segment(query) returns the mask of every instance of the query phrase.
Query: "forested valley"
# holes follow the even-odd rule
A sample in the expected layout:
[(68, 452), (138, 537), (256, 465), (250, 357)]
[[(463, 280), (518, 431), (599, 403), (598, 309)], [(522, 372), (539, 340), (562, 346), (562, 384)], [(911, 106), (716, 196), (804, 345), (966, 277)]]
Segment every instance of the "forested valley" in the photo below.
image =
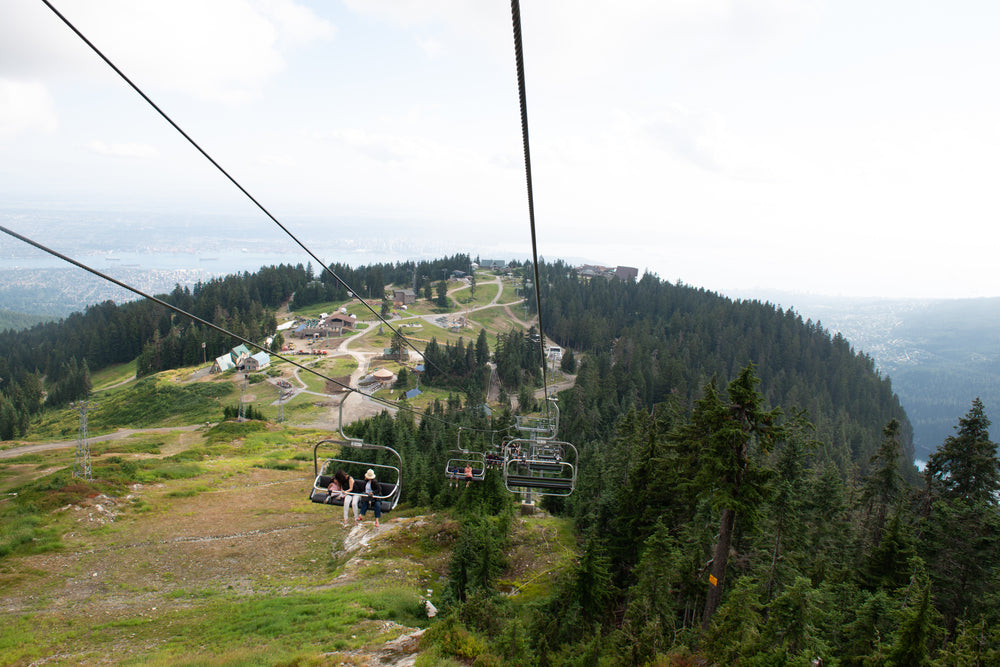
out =
[[(977, 400), (920, 472), (914, 467), (911, 427), (889, 381), (844, 338), (767, 303), (730, 300), (708, 291), (644, 275), (638, 282), (581, 278), (565, 263), (539, 265), (540, 286), (521, 276), (530, 309), (538, 288), (543, 336), (513, 329), (491, 350), (482, 343), (432, 346), (428, 352), (442, 376), (431, 380), (456, 391), (446, 403), (436, 403), (424, 418), (405, 410), (355, 423), (349, 434), (398, 449), (407, 467), (403, 505), (453, 511), (460, 519), (461, 532), (451, 556), (444, 612), (429, 631), (456, 660), (485, 665), (815, 665), (1000, 665), (1000, 512), (1000, 468), (985, 406)], [(510, 393), (536, 389), (547, 381), (534, 355), (545, 340), (554, 340), (580, 360), (575, 385), (559, 394), (560, 437), (579, 450), (577, 486), (571, 496), (543, 498), (545, 511), (573, 518), (579, 553), (571, 570), (558, 574), (551, 596), (525, 604), (496, 587), (517, 505), (495, 469), (472, 493), (462, 494), (440, 472), (463, 426), (462, 445), (481, 452), (496, 446), (494, 433), (509, 433), (515, 414), (508, 396), (488, 414), (481, 409), (490, 360)], [(25, 428), (46, 405), (87, 395), (87, 369), (138, 357), (141, 374), (202, 361), (201, 341), (212, 335), (153, 303), (102, 304), (60, 322), (4, 335), (0, 420), (9, 434)], [(261, 340), (274, 329), (273, 309), (293, 293), (299, 305), (347, 296), (345, 286), (300, 267), (275, 267), (174, 292), (166, 300), (251, 340)], [(365, 297), (382, 298), (386, 284), (411, 285), (414, 274), (429, 288), (436, 266), (407, 264), (350, 272)]]

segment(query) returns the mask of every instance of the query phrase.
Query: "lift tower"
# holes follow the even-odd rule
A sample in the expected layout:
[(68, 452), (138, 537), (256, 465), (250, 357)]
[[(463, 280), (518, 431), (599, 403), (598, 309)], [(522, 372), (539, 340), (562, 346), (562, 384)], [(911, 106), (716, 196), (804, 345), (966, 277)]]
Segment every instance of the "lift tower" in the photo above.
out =
[(80, 411), (80, 421), (78, 439), (76, 450), (73, 476), (89, 480), (93, 480), (89, 445), (88, 422), (87, 412), (91, 408), (89, 401), (78, 401), (74, 406)]

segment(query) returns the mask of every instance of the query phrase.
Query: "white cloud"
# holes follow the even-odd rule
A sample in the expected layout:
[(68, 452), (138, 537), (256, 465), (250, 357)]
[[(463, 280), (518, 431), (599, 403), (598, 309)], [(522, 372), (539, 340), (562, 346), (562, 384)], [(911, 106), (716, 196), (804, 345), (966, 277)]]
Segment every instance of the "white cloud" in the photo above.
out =
[[(168, 3), (154, 0), (61, 0), (58, 9), (140, 88), (157, 86), (209, 99), (238, 103), (257, 95), (265, 83), (286, 67), (282, 48), (329, 37), (335, 32), (332, 24), (316, 16), (311, 10), (290, 0), (172, 0)], [(33, 3), (0, 2), (0, 71), (56, 71), (77, 76), (84, 70), (97, 77), (99, 59), (53, 14), (41, 16)]]
[(87, 149), (94, 153), (101, 155), (119, 158), (154, 158), (159, 156), (159, 152), (153, 147), (147, 144), (139, 143), (117, 143), (107, 144), (99, 140), (93, 140), (86, 145)]
[(430, 58), (436, 58), (441, 56), (445, 52), (445, 48), (442, 42), (433, 38), (417, 38), (417, 46)]
[(721, 116), (715, 113), (695, 113), (678, 104), (673, 104), (655, 116), (638, 120), (637, 128), (643, 138), (652, 145), (676, 157), (683, 159), (709, 171), (721, 171), (724, 167), (721, 154), (722, 146), (723, 122)]
[(397, 163), (413, 159), (417, 155), (430, 153), (429, 147), (418, 140), (383, 134), (369, 132), (363, 129), (353, 128), (346, 128), (338, 130), (317, 133), (316, 137), (334, 144), (331, 153), (343, 160), (345, 153), (351, 153), (379, 163)]
[(526, 57), (534, 74), (554, 83), (576, 86), (582, 81), (592, 82), (594, 77), (640, 75), (658, 71), (668, 62), (681, 69), (691, 69), (735, 57), (744, 57), (795, 36), (801, 26), (814, 19), (818, 3), (810, 0), (641, 0), (614, 4), (561, 0), (521, 6)]
[(258, 157), (257, 162), (266, 167), (271, 167), (279, 169), (287, 169), (296, 167), (296, 161), (292, 158), (288, 156), (278, 155), (265, 155)]
[(332, 38), (335, 33), (335, 27), (327, 21), (319, 17), (310, 9), (291, 0), (255, 0), (254, 5), (277, 25), (279, 38), (293, 44), (300, 44)]
[(57, 127), (58, 123), (51, 96), (45, 86), (40, 83), (0, 79), (0, 141), (8, 140), (25, 133), (33, 131), (52, 133)]

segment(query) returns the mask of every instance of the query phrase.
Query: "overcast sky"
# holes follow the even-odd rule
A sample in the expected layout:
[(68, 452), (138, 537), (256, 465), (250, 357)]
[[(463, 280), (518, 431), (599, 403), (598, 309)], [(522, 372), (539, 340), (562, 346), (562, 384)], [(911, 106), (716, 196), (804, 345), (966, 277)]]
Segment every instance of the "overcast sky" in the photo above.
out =
[[(836, 295), (946, 297), (1000, 296), (997, 256), (1000, 212), (1000, 2), (899, 0), (649, 0), (643, 1), (525, 0), (521, 7), (539, 254), (547, 258), (578, 258), (652, 271), (662, 278), (717, 290), (770, 288)], [(328, 235), (337, 236), (337, 219), (394, 220), (401, 238), (448, 235), (482, 256), (529, 257), (530, 239), (509, 3), (502, 0), (53, 0), (54, 4), (261, 202), (284, 221), (330, 220)], [(82, 43), (40, 0), (1, 0), (0, 25), (0, 207), (202, 212), (241, 216), (274, 227)]]

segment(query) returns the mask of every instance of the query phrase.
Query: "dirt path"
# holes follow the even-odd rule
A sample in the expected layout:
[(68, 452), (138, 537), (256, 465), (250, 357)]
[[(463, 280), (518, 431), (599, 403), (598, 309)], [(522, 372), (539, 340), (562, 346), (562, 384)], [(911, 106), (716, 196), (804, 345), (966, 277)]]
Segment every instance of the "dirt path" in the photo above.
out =
[[(181, 431), (194, 431), (204, 427), (200, 425), (195, 425), (141, 429), (121, 429), (109, 434), (88, 437), (89, 443), (113, 441), (123, 439), (135, 434), (162, 433)], [(76, 447), (78, 440), (56, 441), (16, 446), (0, 451), (0, 459), (12, 458), (26, 454), (71, 447)]]
[(521, 302), (515, 302), (515, 304), (508, 304), (504, 306), (504, 312), (509, 318), (523, 328), (527, 329), (537, 324), (537, 318), (533, 317), (530, 322), (526, 322), (515, 316), (512, 311), (510, 306)]

